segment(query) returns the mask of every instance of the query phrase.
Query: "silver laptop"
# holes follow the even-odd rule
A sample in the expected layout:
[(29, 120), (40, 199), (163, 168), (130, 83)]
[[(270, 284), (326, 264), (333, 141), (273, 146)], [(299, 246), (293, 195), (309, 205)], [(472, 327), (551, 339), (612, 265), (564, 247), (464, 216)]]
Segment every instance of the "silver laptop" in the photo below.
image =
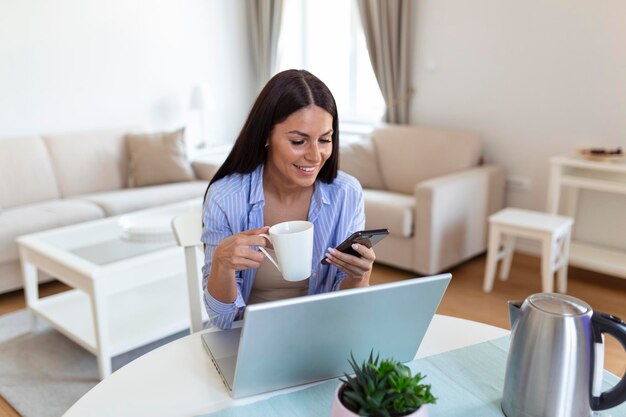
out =
[(209, 332), (202, 335), (203, 342), (232, 397), (237, 398), (340, 376), (351, 371), (348, 361), (352, 352), (358, 363), (367, 358), (371, 350), (383, 358), (393, 358), (402, 362), (412, 361), (451, 278), (450, 273), (436, 276), (410, 279), (391, 283), (251, 305), (247, 307), (242, 325), (228, 330)]

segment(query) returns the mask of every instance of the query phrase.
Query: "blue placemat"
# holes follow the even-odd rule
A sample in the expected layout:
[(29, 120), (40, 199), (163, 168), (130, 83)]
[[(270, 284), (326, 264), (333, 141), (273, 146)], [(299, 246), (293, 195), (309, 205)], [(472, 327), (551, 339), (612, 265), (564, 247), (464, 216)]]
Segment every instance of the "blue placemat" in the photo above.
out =
[[(407, 363), (413, 373), (418, 372), (427, 375), (425, 382), (432, 385), (432, 392), (438, 399), (437, 403), (428, 405), (430, 417), (503, 417), (500, 406), (509, 340), (508, 336), (495, 340), (474, 345)], [(250, 404), (231, 408), (197, 417), (325, 417), (329, 416), (333, 395), (340, 381), (334, 379), (296, 392), (276, 396)], [(620, 381), (616, 376), (605, 371), (604, 382), (604, 390)], [(626, 417), (626, 403), (609, 411), (611, 417)]]

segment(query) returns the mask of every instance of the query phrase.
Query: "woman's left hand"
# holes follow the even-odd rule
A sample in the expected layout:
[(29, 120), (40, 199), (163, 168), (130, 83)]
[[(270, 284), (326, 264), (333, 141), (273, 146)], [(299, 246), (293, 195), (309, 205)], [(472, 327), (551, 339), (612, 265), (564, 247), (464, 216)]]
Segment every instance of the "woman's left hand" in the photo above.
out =
[(326, 258), (329, 263), (335, 266), (346, 274), (346, 278), (341, 288), (361, 286), (365, 286), (369, 285), (369, 279), (376, 256), (373, 250), (361, 244), (354, 243), (351, 247), (362, 256), (360, 257), (354, 256), (349, 254), (343, 253), (333, 248), (327, 249)]

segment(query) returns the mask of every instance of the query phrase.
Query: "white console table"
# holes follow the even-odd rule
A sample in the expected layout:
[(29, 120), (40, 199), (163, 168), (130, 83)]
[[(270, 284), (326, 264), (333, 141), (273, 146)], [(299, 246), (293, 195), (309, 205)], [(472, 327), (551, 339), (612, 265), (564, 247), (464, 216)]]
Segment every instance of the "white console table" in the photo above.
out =
[[(562, 212), (575, 219), (579, 190), (583, 189), (621, 194), (626, 194), (626, 163), (621, 161), (605, 162), (591, 161), (579, 156), (558, 156), (550, 158), (550, 175), (548, 189), (547, 211), (554, 214), (558, 214), (562, 195), (562, 188), (567, 187), (571, 190), (563, 197)], [(588, 243), (572, 240), (571, 244), (569, 262), (572, 265), (626, 279), (626, 251), (608, 248)]]

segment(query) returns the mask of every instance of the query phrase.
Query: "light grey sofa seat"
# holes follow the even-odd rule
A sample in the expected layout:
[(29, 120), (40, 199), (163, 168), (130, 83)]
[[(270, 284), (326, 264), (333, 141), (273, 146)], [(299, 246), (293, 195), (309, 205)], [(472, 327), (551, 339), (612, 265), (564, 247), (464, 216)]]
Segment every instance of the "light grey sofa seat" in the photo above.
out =
[(369, 137), (357, 142), (342, 144), (340, 151), (340, 168), (359, 179), (363, 187), (367, 228), (389, 228), (391, 235), (376, 246), (377, 262), (427, 275), (443, 271), (486, 250), (488, 216), (503, 206), (505, 175), (502, 166), (481, 164), (482, 149), (479, 136), (468, 132), (403, 125), (388, 125), (374, 130)]
[[(16, 238), (22, 235), (171, 203), (202, 197), (217, 167), (200, 161), (192, 161), (192, 167), (197, 180), (133, 188), (127, 187), (128, 167), (124, 136), (132, 129), (118, 129), (59, 135), (32, 136), (0, 139), (0, 293), (22, 288), (22, 282)], [(40, 282), (50, 278), (42, 276)]]
[(106, 216), (113, 216), (152, 207), (169, 204), (190, 199), (203, 197), (208, 184), (206, 181), (191, 181), (144, 187), (133, 189), (128, 189), (90, 194), (79, 196), (80, 200), (90, 202), (97, 205), (105, 212)]
[[(0, 217), (0, 264), (16, 261), (19, 257), (18, 250), (15, 240), (19, 236), (45, 230), (98, 219), (105, 217), (104, 211), (99, 206), (89, 202), (77, 200), (65, 200), (61, 199), (25, 205), (4, 210)], [(5, 291), (21, 288), (22, 284), (21, 276), (8, 274), (5, 276), (0, 274), (1, 286)]]

